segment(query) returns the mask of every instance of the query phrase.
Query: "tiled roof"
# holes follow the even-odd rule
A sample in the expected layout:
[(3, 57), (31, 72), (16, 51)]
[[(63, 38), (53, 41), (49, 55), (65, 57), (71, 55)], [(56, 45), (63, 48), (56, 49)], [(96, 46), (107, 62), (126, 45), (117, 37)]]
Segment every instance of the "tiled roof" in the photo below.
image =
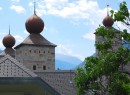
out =
[(36, 45), (49, 46), (56, 47), (56, 45), (50, 42), (46, 39), (40, 34), (35, 34), (33, 33), (29, 35), (22, 43), (15, 47), (15, 49), (22, 45)]
[(0, 77), (37, 77), (37, 75), (35, 74), (24, 66), (22, 66), (24, 65), (20, 63), (15, 59), (9, 55), (4, 56), (2, 59), (1, 57), (0, 64)]
[(50, 72), (52, 71), (48, 72), (50, 71), (47, 72), (35, 73), (40, 77), (51, 86), (62, 95), (76, 95), (76, 86), (74, 82), (74, 76), (76, 75), (75, 71), (69, 70), (56, 70), (58, 71), (54, 71)]

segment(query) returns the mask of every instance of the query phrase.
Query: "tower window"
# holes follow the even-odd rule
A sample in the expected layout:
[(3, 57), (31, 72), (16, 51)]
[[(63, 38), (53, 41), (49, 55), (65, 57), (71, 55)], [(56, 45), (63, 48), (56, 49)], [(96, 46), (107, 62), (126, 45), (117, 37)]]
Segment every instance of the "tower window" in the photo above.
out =
[(46, 66), (43, 66), (43, 70), (46, 70)]
[(33, 70), (36, 70), (36, 65), (33, 65)]

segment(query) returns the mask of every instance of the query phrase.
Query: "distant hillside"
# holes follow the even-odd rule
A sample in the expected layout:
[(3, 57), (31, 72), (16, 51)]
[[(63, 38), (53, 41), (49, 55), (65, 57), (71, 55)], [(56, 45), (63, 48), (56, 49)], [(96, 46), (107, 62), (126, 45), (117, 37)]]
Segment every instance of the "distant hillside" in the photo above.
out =
[[(77, 69), (79, 67), (84, 67), (84, 62), (82, 62), (73, 69)], [(91, 55), (95, 57), (96, 55), (96, 53), (93, 53), (95, 54)]]
[(81, 62), (82, 64), (82, 61), (76, 57), (65, 55), (60, 54), (56, 54), (56, 60), (55, 65), (56, 63), (55, 67), (56, 69), (67, 70), (73, 69), (77, 67), (76, 66), (80, 64)]
[(75, 69), (79, 68), (80, 66), (80, 68), (83, 67), (84, 67), (84, 62), (81, 63), (74, 68)]

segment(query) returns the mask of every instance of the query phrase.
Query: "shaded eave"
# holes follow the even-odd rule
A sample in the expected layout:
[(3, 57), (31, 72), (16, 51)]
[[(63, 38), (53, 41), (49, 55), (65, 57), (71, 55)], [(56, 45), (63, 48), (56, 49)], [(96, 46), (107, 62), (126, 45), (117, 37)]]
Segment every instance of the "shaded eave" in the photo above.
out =
[(22, 43), (13, 48), (16, 49), (22, 46), (28, 45), (33, 46), (43, 46), (52, 47), (56, 47), (58, 45), (47, 45), (35, 44), (28, 44)]
[[(48, 92), (52, 95), (61, 95), (59, 93), (44, 81), (40, 78), (38, 77), (19, 77), (21, 78), (17, 77), (7, 77), (9, 78), (5, 77), (1, 77), (0, 80), (0, 85), (4, 87), (4, 86), (7, 86), (6, 88), (5, 90), (4, 88), (0, 88), (0, 93), (2, 89), (2, 91), (6, 90), (5, 91), (9, 90), (13, 90), (11, 91), (16, 90), (14, 88), (10, 89), (7, 89), (8, 88), (7, 87), (10, 88), (14, 85), (16, 85), (17, 89), (19, 87), (20, 87), (20, 85), (23, 85), (25, 88), (25, 84), (27, 86), (28, 85), (32, 85), (32, 88), (27, 88), (31, 90), (33, 87), (34, 86), (35, 87), (39, 87), (46, 90)], [(18, 84), (19, 86), (17, 87)], [(7, 85), (10, 85), (8, 86)]]

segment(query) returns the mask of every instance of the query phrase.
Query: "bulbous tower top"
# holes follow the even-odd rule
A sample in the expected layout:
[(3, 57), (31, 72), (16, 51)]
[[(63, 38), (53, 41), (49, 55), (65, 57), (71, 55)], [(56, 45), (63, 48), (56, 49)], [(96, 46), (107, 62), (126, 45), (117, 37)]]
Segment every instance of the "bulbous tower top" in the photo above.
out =
[(25, 24), (26, 29), (30, 34), (33, 33), (38, 34), (42, 32), (44, 28), (44, 22), (40, 17), (36, 15), (35, 6), (35, 1), (34, 3), (34, 14), (30, 17), (28, 18)]
[(44, 23), (42, 19), (35, 14), (32, 15), (32, 16), (28, 18), (25, 24), (27, 30), (31, 35), (31, 33), (35, 33), (38, 34), (42, 32), (44, 28)]
[(102, 22), (104, 26), (105, 26), (108, 27), (106, 26), (111, 27), (114, 23), (114, 22), (112, 18), (108, 15), (103, 19), (103, 22)]
[(110, 5), (107, 5), (107, 15), (103, 20), (102, 22), (105, 27), (112, 27), (113, 23), (114, 25), (114, 19), (113, 21), (112, 17), (109, 16), (108, 7)]
[(2, 43), (3, 41), (3, 45), (7, 48), (12, 48), (15, 44), (15, 38), (10, 34), (10, 30), (9, 29), (9, 34), (4, 37)]

